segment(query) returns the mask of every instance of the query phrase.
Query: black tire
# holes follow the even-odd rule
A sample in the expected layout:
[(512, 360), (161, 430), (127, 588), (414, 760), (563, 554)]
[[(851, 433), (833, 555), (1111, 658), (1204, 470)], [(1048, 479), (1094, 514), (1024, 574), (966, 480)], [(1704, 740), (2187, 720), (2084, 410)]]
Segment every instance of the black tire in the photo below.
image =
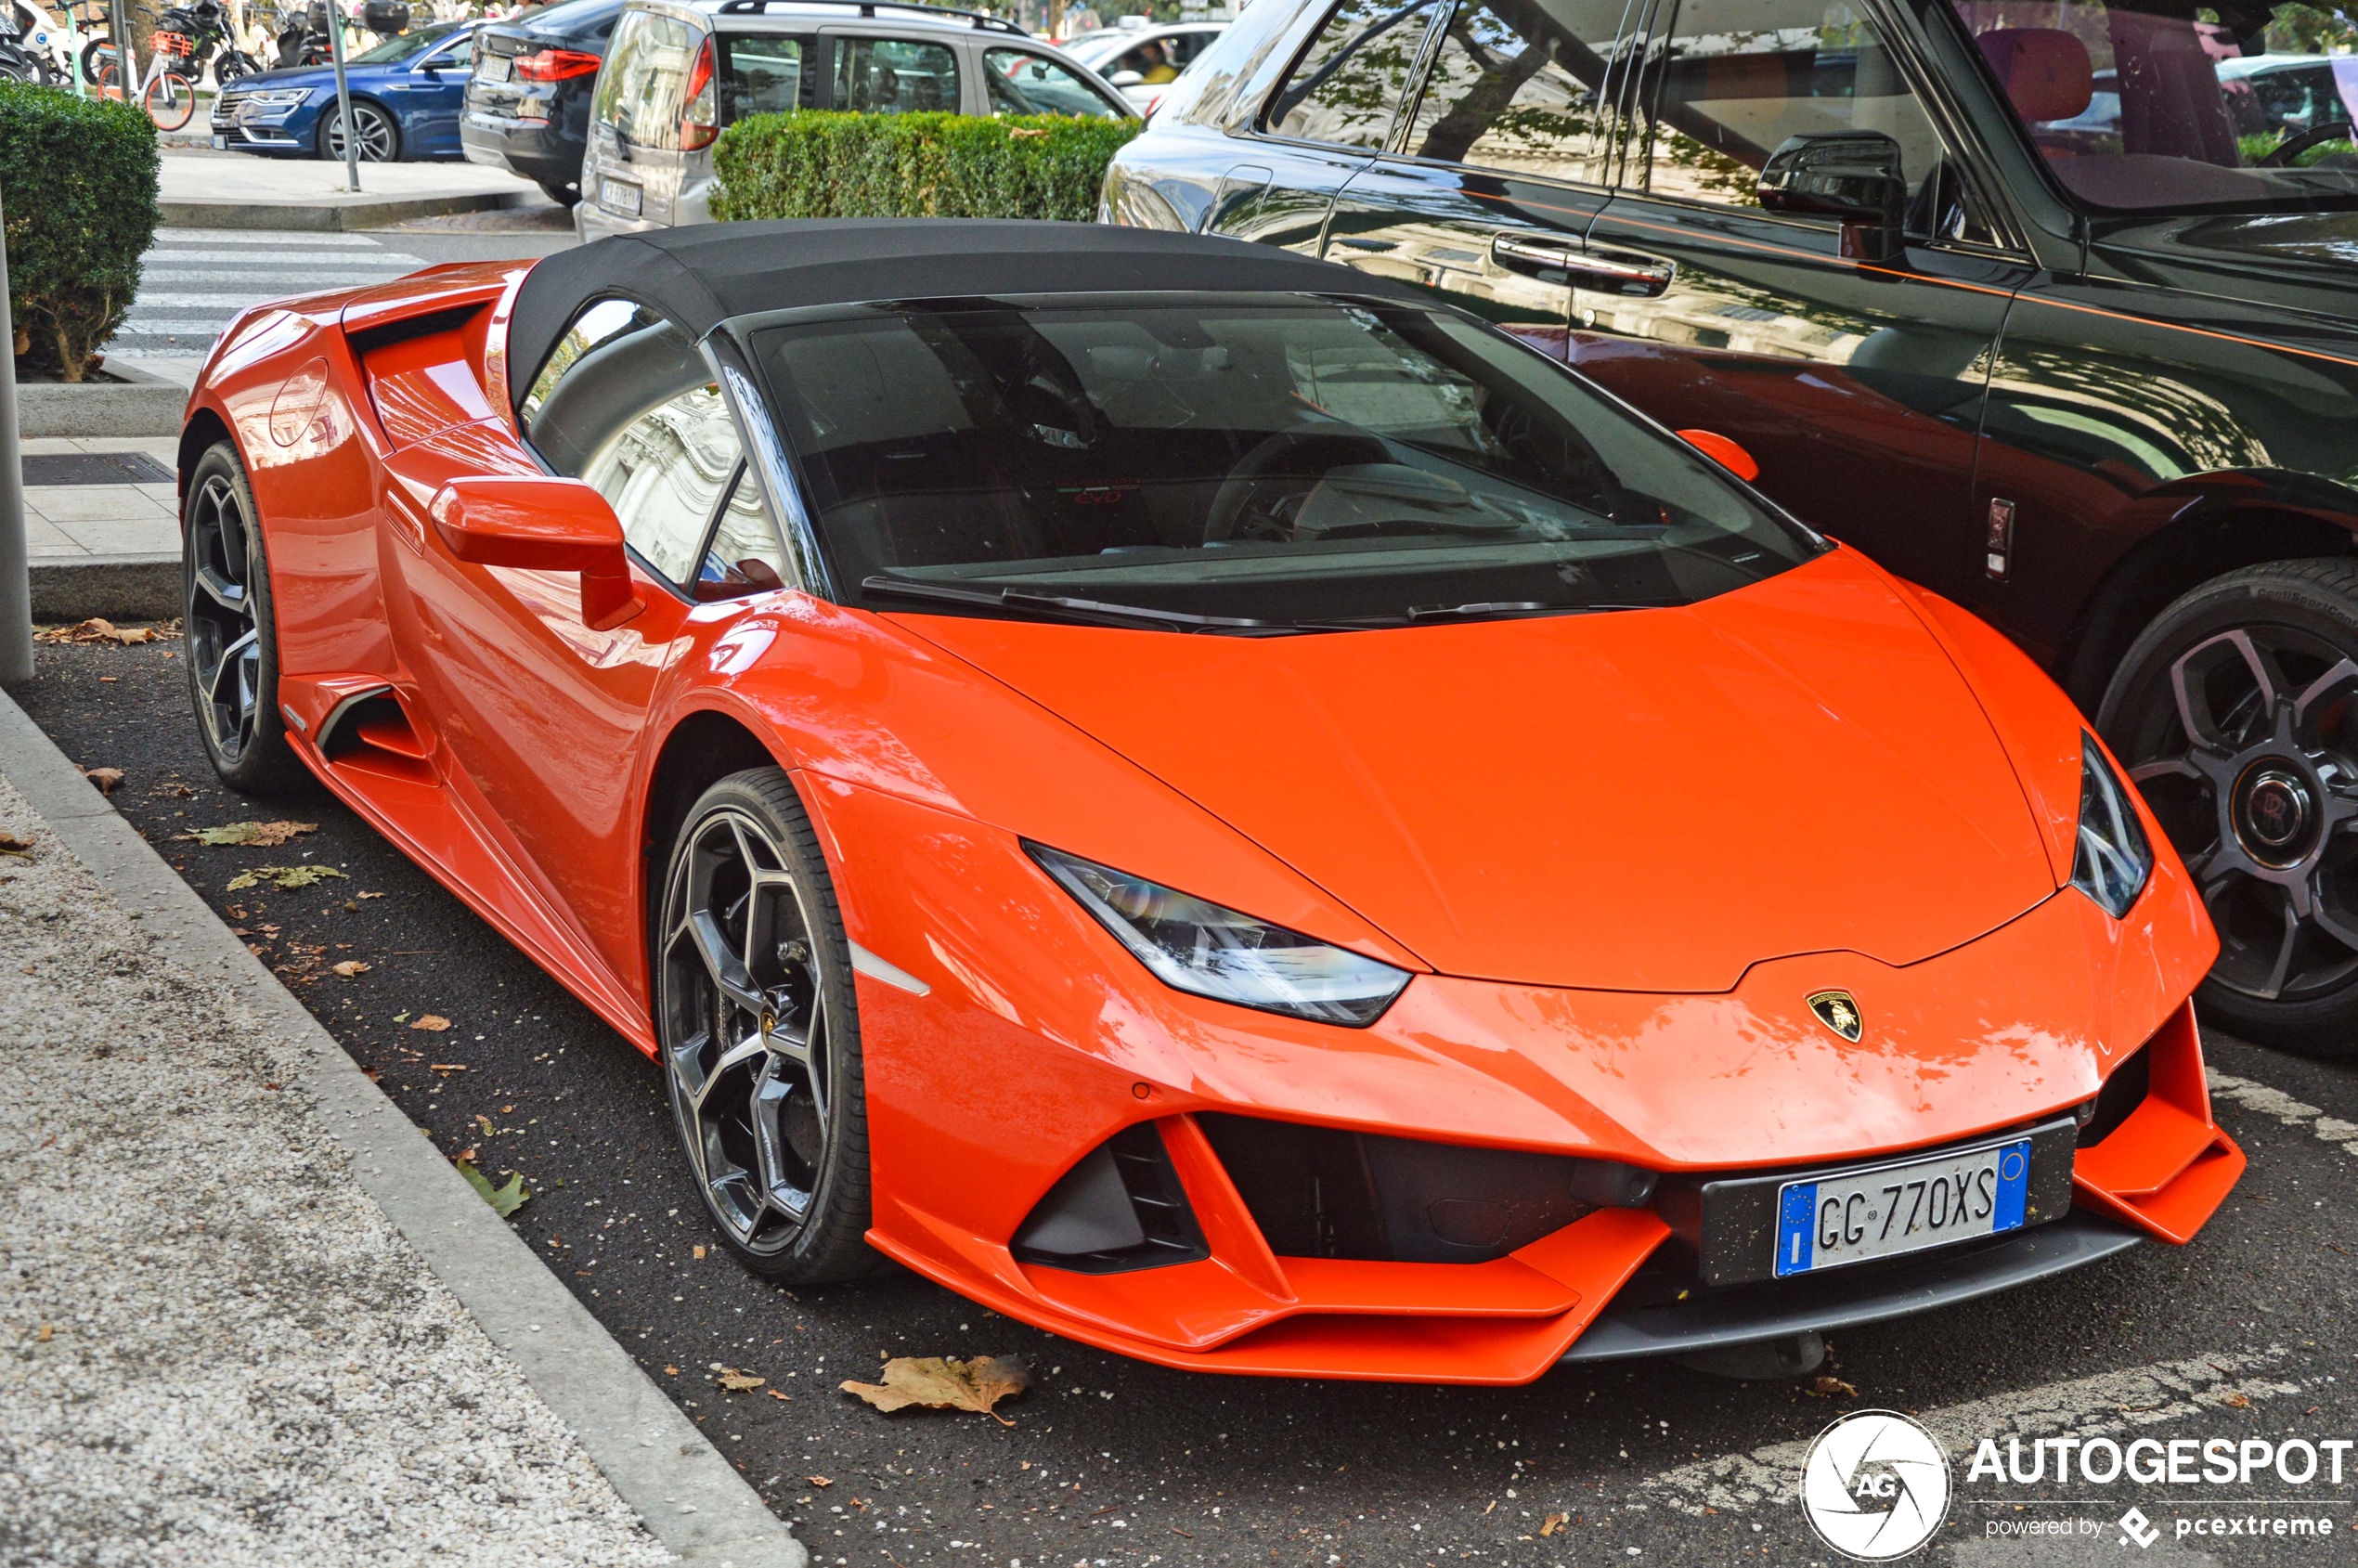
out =
[(759, 1276), (807, 1285), (844, 1280), (872, 1273), (882, 1262), (863, 1239), (872, 1219), (863, 1069), (849, 950), (823, 853), (794, 786), (784, 771), (771, 766), (725, 776), (699, 797), (670, 848), (653, 950), (657, 1034), (668, 1096), (688, 1168), (725, 1247)]
[(113, 79), (116, 64), (116, 53), (107, 37), (93, 37), (84, 45), (80, 57), (83, 79), (87, 84), (105, 84)]
[(267, 797), (296, 792), (308, 781), (307, 772), (290, 746), (277, 693), (279, 664), (270, 579), (259, 515), (235, 447), (226, 440), (207, 450), (193, 471), (183, 501), (185, 659), (201, 738), (213, 768), (225, 785), (241, 794)]
[(2330, 1056), (2358, 1053), (2358, 561), (2322, 559), (2265, 564), (2225, 574), (2182, 596), (2144, 628), (2116, 670), (2098, 714), (2098, 725), (2184, 859), (2220, 932), (2222, 953), (2196, 994), (2204, 1017), (2229, 1032), (2258, 1043)]
[(563, 185), (545, 181), (538, 182), (539, 188), (551, 201), (563, 207), (572, 208), (582, 200), (580, 191)]
[[(360, 162), (390, 162), (401, 161), (401, 139), (397, 122), (382, 106), (365, 98), (354, 98), (351, 105), (355, 123), (359, 127)], [(339, 131), (341, 121), (340, 111), (331, 108), (321, 115), (317, 138), (317, 156), (324, 161), (342, 162), (343, 158)]]

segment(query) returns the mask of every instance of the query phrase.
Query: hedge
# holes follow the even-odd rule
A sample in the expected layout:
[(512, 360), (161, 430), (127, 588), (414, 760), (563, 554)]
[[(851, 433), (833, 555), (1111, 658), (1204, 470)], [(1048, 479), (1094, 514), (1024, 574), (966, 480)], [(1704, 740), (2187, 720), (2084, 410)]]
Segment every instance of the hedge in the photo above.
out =
[(83, 379), (91, 355), (121, 325), (139, 284), (141, 256), (151, 242), (158, 220), (159, 157), (154, 125), (142, 109), (131, 103), (83, 100), (63, 90), (0, 83), (0, 206), (4, 206), (10, 307), (19, 343), (32, 367), (73, 382)]
[(1050, 116), (988, 118), (937, 111), (887, 115), (805, 110), (751, 117), (724, 129), (714, 152), (719, 185), (710, 201), (712, 215), (723, 219), (925, 216), (1000, 217), (1086, 222), (1094, 219), (1106, 170), (1116, 150), (1142, 129), (1139, 121)]

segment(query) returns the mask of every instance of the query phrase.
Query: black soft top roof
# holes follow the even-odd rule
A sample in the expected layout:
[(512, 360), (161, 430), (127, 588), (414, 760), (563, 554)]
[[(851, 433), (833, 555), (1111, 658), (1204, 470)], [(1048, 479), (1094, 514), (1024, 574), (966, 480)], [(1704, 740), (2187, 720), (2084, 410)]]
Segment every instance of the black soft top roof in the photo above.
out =
[(712, 224), (606, 238), (538, 262), (520, 287), (506, 343), (512, 396), (520, 403), (538, 368), (582, 305), (615, 293), (654, 306), (698, 338), (725, 318), (771, 309), (876, 301), (1060, 292), (1269, 291), (1370, 293), (1419, 302), (1406, 287), (1276, 248), (1224, 239), (1120, 227), (1030, 221), (940, 219), (826, 219)]

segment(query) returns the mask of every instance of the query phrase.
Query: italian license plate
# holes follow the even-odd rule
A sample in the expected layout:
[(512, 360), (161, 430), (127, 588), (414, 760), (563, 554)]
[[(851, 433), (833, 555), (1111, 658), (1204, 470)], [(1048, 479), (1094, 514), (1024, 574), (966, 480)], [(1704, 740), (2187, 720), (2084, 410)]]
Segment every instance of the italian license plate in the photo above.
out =
[(638, 215), (641, 209), (642, 193), (641, 187), (608, 178), (602, 180), (600, 190), (600, 202), (611, 210), (631, 215)]
[(1779, 1192), (1775, 1275), (1794, 1276), (2015, 1230), (2025, 1225), (2031, 1144), (2026, 1139), (1917, 1160), (1783, 1184)]
[(228, 149), (229, 139), (226, 134), (214, 134), (212, 138), (213, 149), (216, 150), (225, 150)]
[(489, 82), (507, 82), (511, 77), (512, 63), (510, 58), (504, 55), (493, 54), (486, 51), (476, 67), (476, 74), (483, 80)]

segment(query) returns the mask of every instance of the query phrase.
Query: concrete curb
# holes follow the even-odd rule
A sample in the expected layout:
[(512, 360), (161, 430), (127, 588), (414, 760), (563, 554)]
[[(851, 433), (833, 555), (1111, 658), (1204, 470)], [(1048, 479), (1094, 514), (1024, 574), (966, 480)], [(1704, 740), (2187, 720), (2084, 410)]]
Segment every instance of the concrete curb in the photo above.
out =
[(806, 1568), (808, 1552), (706, 1438), (364, 1073), (334, 1041), (10, 699), (0, 693), (0, 770), (149, 935), (161, 952), (195, 969), (220, 973), (269, 1022), (316, 1055), (317, 1079), (309, 1083), (330, 1128), (355, 1152), (355, 1177), (555, 1414), (574, 1431), (599, 1469), (662, 1545), (688, 1562), (716, 1568)]
[(181, 559), (177, 553), (74, 557), (34, 557), (30, 565), (32, 614), (37, 623), (76, 623), (96, 616), (116, 621), (169, 619), (180, 615)]
[(206, 202), (163, 201), (159, 203), (161, 224), (166, 227), (321, 232), (366, 230), (415, 218), (494, 210), (525, 204), (523, 193), (496, 192), (436, 197), (347, 200), (339, 198), (296, 201), (261, 201)]
[(74, 383), (39, 382), (17, 383), (16, 392), (19, 434), (23, 437), (131, 437), (177, 435), (191, 392), (185, 386), (110, 359), (100, 373), (111, 379)]

